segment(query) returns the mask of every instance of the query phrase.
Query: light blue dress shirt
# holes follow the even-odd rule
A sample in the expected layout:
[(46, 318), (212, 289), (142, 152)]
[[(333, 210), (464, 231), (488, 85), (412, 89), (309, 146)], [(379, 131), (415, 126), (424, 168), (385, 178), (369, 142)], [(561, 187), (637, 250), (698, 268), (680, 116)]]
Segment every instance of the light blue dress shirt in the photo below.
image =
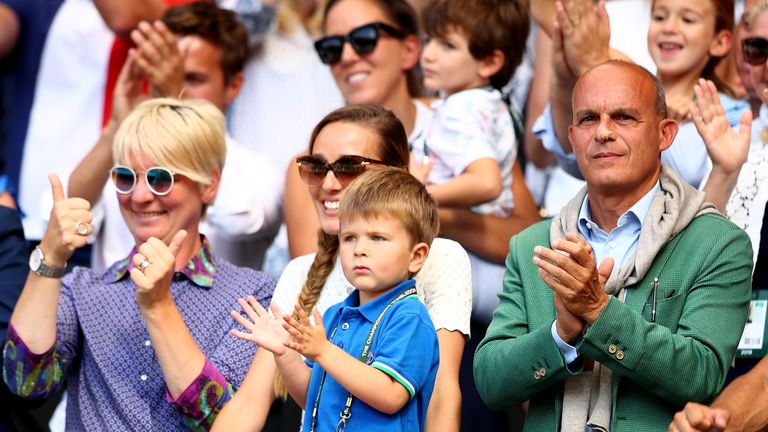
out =
[[(588, 203), (589, 195), (584, 198), (579, 215), (578, 224), (579, 232), (592, 247), (597, 267), (605, 258), (610, 257), (614, 259), (615, 266), (623, 267), (627, 259), (634, 254), (637, 249), (643, 221), (649, 210), (655, 195), (662, 190), (658, 181), (655, 186), (626, 212), (619, 217), (617, 225), (610, 233), (606, 233), (592, 220)], [(553, 320), (551, 328), (551, 334), (558, 348), (568, 365), (577, 359), (579, 354), (575, 348), (561, 339), (556, 329), (556, 324)]]

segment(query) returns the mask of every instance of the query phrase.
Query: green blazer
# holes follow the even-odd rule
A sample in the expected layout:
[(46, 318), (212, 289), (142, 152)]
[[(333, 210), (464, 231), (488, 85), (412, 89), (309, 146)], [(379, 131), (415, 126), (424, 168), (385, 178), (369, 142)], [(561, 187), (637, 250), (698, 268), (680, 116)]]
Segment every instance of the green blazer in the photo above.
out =
[[(706, 214), (696, 218), (660, 251), (645, 277), (635, 285), (627, 287), (625, 303), (612, 296), (600, 316), (585, 332), (576, 347), (580, 353), (613, 369), (612, 432), (666, 430), (673, 416), (687, 401), (708, 402), (719, 393), (732, 360), (747, 317), (752, 267), (752, 249), (746, 233), (718, 214)], [(555, 317), (552, 290), (543, 283), (532, 260), (534, 245), (549, 246), (550, 221), (543, 221), (511, 238), (500, 302), (485, 337), (478, 346), (474, 361), (474, 373), (477, 389), (488, 406), (495, 409), (506, 409), (530, 399), (525, 431), (557, 431), (560, 426), (564, 380), (580, 370), (569, 370), (551, 335), (551, 325)], [(653, 278), (658, 278), (656, 321), (651, 319)]]

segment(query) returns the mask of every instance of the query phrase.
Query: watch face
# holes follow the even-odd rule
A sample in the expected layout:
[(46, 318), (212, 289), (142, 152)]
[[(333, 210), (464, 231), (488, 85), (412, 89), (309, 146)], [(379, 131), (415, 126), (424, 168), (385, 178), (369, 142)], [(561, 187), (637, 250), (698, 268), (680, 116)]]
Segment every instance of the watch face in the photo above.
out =
[(37, 272), (40, 268), (43, 260), (42, 252), (39, 248), (35, 248), (32, 252), (30, 256), (29, 264), (30, 268), (33, 272)]

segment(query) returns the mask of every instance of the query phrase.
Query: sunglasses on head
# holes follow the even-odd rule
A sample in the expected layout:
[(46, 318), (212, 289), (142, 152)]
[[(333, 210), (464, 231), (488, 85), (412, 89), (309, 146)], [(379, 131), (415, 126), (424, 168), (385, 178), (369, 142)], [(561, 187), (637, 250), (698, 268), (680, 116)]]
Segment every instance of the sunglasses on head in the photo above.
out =
[(745, 61), (752, 65), (757, 65), (764, 64), (768, 58), (768, 39), (757, 37), (750, 37), (742, 40), (742, 50)]
[(401, 31), (391, 26), (381, 22), (375, 22), (363, 25), (352, 30), (347, 35), (339, 36), (330, 36), (317, 40), (314, 45), (317, 52), (322, 62), (329, 65), (338, 63), (341, 59), (344, 43), (348, 41), (358, 55), (363, 55), (371, 53), (376, 47), (379, 37), (379, 31), (381, 30), (393, 37), (403, 39), (405, 36)]
[[(146, 170), (144, 175), (147, 186), (154, 195), (161, 196), (167, 195), (171, 190), (174, 184), (174, 172), (162, 167), (153, 167)], [(121, 194), (129, 194), (135, 189), (137, 182), (137, 172), (131, 168), (124, 166), (114, 166), (110, 172), (116, 191)]]
[(332, 171), (337, 180), (344, 186), (348, 185), (349, 183), (365, 171), (367, 166), (372, 164), (381, 165), (389, 165), (384, 162), (360, 156), (352, 155), (346, 155), (342, 156), (334, 162), (328, 163), (323, 157), (316, 155), (306, 155), (296, 159), (301, 179), (308, 185), (313, 186), (317, 186), (321, 185), (326, 177), (328, 172)]

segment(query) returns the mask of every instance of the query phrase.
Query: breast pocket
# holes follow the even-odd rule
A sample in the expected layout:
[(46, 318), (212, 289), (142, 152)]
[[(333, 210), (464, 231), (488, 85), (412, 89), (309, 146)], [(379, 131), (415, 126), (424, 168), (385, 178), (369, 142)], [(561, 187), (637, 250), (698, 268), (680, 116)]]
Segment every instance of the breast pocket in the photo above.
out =
[(653, 318), (653, 298), (651, 294), (642, 311), (642, 315), (647, 321), (656, 323), (665, 326), (675, 332), (677, 329), (687, 297), (685, 293), (672, 288), (664, 289), (660, 287), (657, 294), (655, 322)]

